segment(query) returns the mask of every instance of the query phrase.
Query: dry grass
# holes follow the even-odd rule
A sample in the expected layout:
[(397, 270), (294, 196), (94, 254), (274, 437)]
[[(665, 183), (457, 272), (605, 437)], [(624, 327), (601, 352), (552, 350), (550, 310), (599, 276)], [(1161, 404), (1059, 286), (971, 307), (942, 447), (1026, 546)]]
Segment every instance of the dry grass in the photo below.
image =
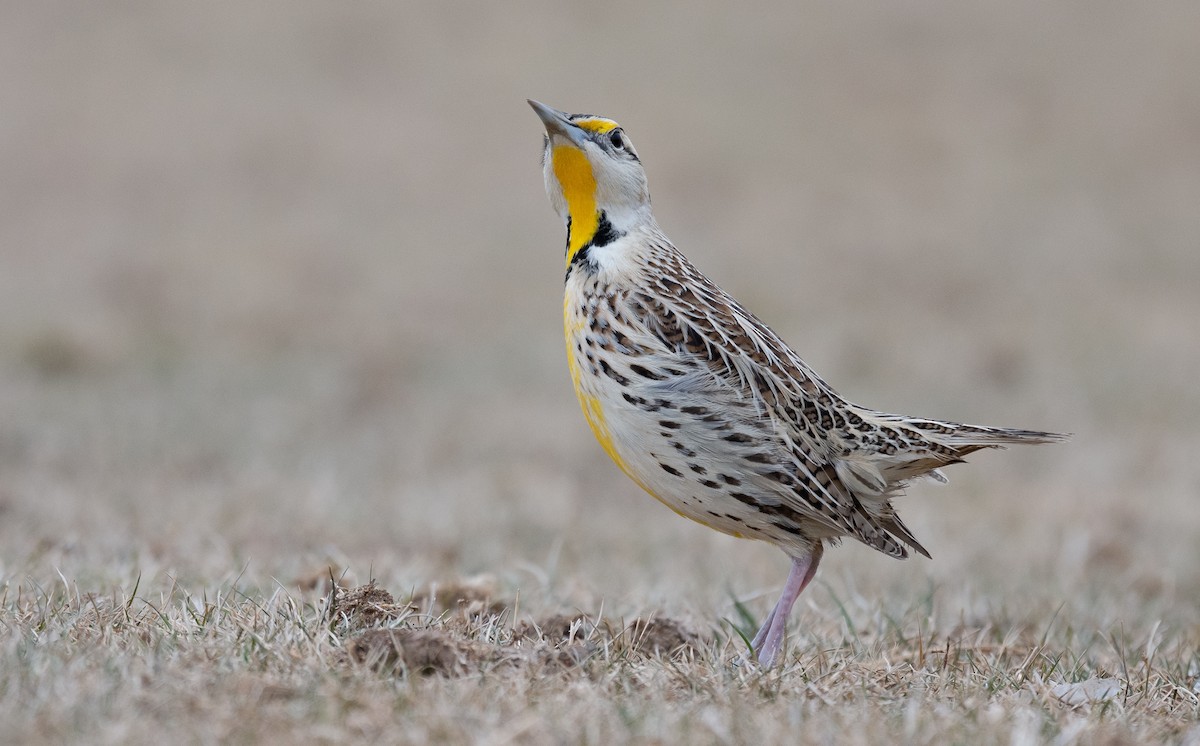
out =
[(552, 614), (500, 596), (504, 585), (490, 578), (485, 593), (477, 582), (394, 597), (375, 583), (333, 592), (251, 588), (239, 577), (196, 593), (176, 585), (152, 591), (136, 586), (130, 596), (85, 594), (64, 581), (47, 588), (32, 582), (8, 587), (2, 606), (7, 629), (0, 692), (22, 712), (5, 730), (13, 742), (75, 740), (86, 726), (89, 740), (130, 743), (157, 742), (166, 729), (185, 729), (200, 740), (514, 741), (532, 743), (644, 741), (870, 743), (895, 740), (981, 743), (1058, 741), (1156, 742), (1197, 738), (1200, 684), (1200, 643), (1195, 634), (1144, 622), (1103, 631), (1072, 626), (1066, 607), (1033, 625), (998, 614), (969, 622), (930, 598), (892, 610), (859, 596), (837, 602), (841, 613), (812, 620), (792, 639), (793, 651), (783, 668), (765, 673), (740, 661), (752, 620), (736, 617), (696, 630), (669, 618), (625, 618), (603, 612)]
[[(1200, 386), (1200, 250), (1200, 7), (1193, 0), (1116, 4), (1028, 0), (731, 4), (681, 8), (521, 0), (496, 6), (413, 5), (7, 3), (0, 11), (0, 664), (0, 742), (140, 743), (179, 733), (188, 741), (1032, 743), (1200, 742)], [(1067, 446), (983, 454), (950, 472), (951, 486), (918, 485), (899, 508), (935, 559), (898, 563), (856, 545), (833, 549), (794, 613), (787, 664), (767, 674), (736, 662), (787, 573), (778, 551), (691, 526), (644, 497), (605, 461), (582, 422), (563, 367), (559, 322), (562, 234), (541, 192), (540, 126), (523, 101), (528, 97), (620, 118), (647, 164), (659, 222), (693, 260), (769, 322), (849, 398), (922, 416), (1075, 432)]]

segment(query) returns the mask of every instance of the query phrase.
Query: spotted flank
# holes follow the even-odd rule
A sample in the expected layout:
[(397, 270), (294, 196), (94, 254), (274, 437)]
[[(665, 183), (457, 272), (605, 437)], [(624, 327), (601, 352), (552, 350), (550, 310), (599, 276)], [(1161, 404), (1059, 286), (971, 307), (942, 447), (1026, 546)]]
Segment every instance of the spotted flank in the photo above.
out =
[(546, 128), (545, 182), (549, 198), (567, 228), (564, 322), (569, 371), (586, 419), (606, 453), (643, 489), (678, 513), (723, 533), (775, 543), (792, 558), (792, 570), (782, 595), (753, 642), (759, 661), (769, 668), (782, 650), (784, 625), (796, 598), (814, 575), (825, 547), (847, 536), (895, 558), (928, 553), (896, 513), (892, 500), (915, 478), (945, 479), (942, 470), (980, 449), (1063, 440), (1065, 436), (1048, 432), (977, 426), (883, 413), (845, 401), (766, 325), (696, 269), (660, 230), (651, 212), (645, 172), (627, 136), (615, 121), (591, 115), (570, 115), (531, 101)]

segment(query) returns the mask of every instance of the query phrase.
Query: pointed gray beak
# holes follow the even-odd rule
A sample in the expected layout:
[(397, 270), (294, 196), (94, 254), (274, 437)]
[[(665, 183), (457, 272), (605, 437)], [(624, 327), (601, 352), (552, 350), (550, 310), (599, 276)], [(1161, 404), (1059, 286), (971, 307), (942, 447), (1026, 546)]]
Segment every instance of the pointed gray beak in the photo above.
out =
[(544, 124), (547, 134), (551, 136), (558, 135), (568, 140), (577, 146), (581, 146), (587, 135), (582, 129), (570, 122), (568, 114), (528, 98), (527, 101)]

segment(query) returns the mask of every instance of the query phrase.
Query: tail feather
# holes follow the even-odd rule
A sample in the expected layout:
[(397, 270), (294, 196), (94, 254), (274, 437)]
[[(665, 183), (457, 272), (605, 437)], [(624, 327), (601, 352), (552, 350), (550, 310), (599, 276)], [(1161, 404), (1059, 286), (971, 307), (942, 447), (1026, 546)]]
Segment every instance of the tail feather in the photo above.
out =
[(892, 427), (916, 436), (918, 441), (923, 440), (939, 445), (952, 448), (968, 448), (975, 445), (974, 449), (1019, 444), (1039, 444), (1061, 442), (1070, 439), (1070, 434), (1011, 428), (983, 426), (952, 422), (907, 417), (896, 415), (883, 415), (877, 419)]
[[(949, 433), (936, 433), (932, 439), (947, 446), (963, 446), (996, 447), (1013, 444), (1041, 444), (1067, 441), (1070, 437), (1070, 434), (1007, 428), (978, 426), (961, 424), (954, 426)], [(917, 429), (924, 430), (920, 424), (913, 424)]]
[(899, 539), (913, 549), (927, 558), (931, 558), (930, 554), (919, 542), (908, 528), (895, 513), (889, 511), (889, 514), (881, 518), (879, 522), (882, 528)]
[(926, 475), (945, 481), (938, 468), (961, 462), (970, 454), (985, 448), (1002, 448), (1009, 445), (1040, 444), (1061, 442), (1070, 439), (1069, 434), (1021, 429), (981, 426), (892, 415), (879, 415), (874, 418), (876, 422), (897, 434), (892, 453), (872, 455), (869, 459), (887, 483), (887, 491), (901, 487), (909, 480)]
[(929, 554), (895, 512), (890, 501), (910, 480), (926, 476), (945, 482), (941, 467), (962, 462), (967, 455), (984, 448), (1002, 448), (1008, 445), (1065, 442), (1071, 435), (1042, 431), (980, 426), (865, 412), (861, 418), (872, 426), (865, 441), (875, 447), (840, 454), (834, 461), (837, 476), (854, 497), (853, 504), (866, 525), (857, 528), (855, 535), (865, 543), (893, 556), (904, 557), (908, 553), (900, 543), (927, 557)]

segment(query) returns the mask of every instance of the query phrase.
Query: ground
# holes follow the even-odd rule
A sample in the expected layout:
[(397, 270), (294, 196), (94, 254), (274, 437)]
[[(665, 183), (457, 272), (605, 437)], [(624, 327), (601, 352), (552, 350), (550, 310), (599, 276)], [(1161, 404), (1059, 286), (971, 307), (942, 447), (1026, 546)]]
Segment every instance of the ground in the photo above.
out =
[[(5, 742), (148, 743), (171, 731), (194, 741), (589, 743), (1055, 743), (1200, 742), (1200, 345), (1200, 81), (1200, 5), (1182, 0), (1141, 6), (1066, 2), (764, 3), (761, 7), (582, 5), (527, 1), (489, 8), (402, 4), (302, 9), (287, 3), (13, 5), (0, 10), (0, 682)], [(540, 169), (541, 127), (526, 98), (620, 120), (646, 163), (658, 221), (692, 260), (769, 323), (850, 400), (907, 414), (1074, 433), (1068, 444), (982, 453), (948, 471), (950, 485), (915, 484), (897, 506), (933, 558), (898, 562), (856, 544), (833, 548), (793, 614), (784, 664), (766, 673), (744, 662), (745, 636), (768, 611), (788, 571), (781, 552), (689, 524), (637, 491), (594, 444), (569, 388), (560, 331), (563, 229), (544, 198)]]

